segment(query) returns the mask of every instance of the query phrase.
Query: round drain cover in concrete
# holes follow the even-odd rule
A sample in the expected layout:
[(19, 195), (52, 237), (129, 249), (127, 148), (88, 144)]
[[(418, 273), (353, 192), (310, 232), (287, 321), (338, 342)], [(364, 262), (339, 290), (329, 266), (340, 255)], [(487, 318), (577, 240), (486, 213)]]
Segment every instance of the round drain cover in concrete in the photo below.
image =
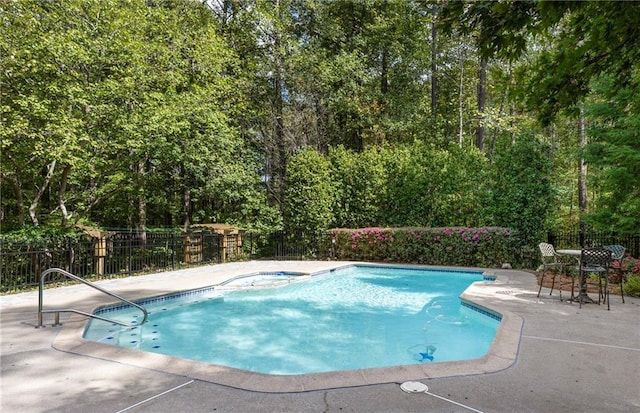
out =
[(401, 384), (400, 388), (404, 391), (408, 393), (423, 393), (427, 391), (428, 391), (428, 386), (420, 382), (418, 382), (409, 381)]

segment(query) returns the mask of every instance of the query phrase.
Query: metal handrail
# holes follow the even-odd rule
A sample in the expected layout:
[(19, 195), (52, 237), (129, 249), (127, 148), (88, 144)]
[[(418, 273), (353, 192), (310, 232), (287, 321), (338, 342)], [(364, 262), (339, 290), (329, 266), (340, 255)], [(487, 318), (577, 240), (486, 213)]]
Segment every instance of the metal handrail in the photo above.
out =
[[(41, 273), (39, 285), (38, 325), (35, 328), (40, 328), (44, 327), (43, 322), (43, 313), (56, 313), (54, 326), (60, 325), (59, 316), (59, 312), (70, 312), (105, 321), (110, 322), (127, 327), (132, 327), (143, 324), (148, 319), (148, 313), (145, 308), (133, 302), (119, 296), (97, 285), (59, 268), (50, 268)], [(51, 273), (58, 273), (89, 286), (110, 296), (137, 308), (143, 312), (144, 316), (141, 324), (132, 324), (126, 323), (116, 320), (110, 319), (97, 315), (70, 308), (64, 309), (52, 309), (44, 310), (43, 307), (44, 280), (46, 276)]]

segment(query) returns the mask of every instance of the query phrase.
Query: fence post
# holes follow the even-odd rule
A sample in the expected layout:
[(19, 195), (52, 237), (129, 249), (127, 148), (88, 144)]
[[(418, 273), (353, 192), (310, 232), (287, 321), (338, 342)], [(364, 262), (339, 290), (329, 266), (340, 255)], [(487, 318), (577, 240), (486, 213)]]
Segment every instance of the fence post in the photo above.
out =
[(273, 257), (275, 258), (277, 254), (276, 255), (279, 233), (280, 232), (276, 231), (268, 235), (268, 238), (271, 243), (272, 240), (273, 244)]
[(183, 237), (183, 248), (184, 262), (187, 264), (191, 263), (190, 244), (190, 236), (188, 232), (185, 232), (185, 234)]
[(66, 253), (67, 262), (66, 264), (67, 268), (66, 270), (71, 273), (75, 273), (73, 266), (74, 265), (75, 257), (75, 252), (73, 247), (73, 243), (71, 237), (66, 237), (66, 243), (67, 255)]
[(106, 246), (106, 237), (101, 233), (99, 233), (96, 239), (95, 249), (94, 250), (96, 266), (96, 274), (101, 275), (105, 275), (105, 268)]
[(224, 263), (227, 261), (227, 249), (228, 243), (226, 231), (221, 231), (221, 233), (218, 233), (219, 253), (220, 251), (221, 262)]
[(584, 222), (580, 222), (579, 229), (579, 243), (581, 248), (584, 248), (585, 246), (586, 232), (587, 232), (586, 225)]
[(133, 245), (132, 247), (133, 242), (132, 238), (133, 234), (130, 230), (128, 236), (128, 274), (130, 275), (132, 274), (132, 270), (133, 262), (132, 263), (133, 257)]
[(277, 260), (279, 256), (279, 252), (282, 241), (283, 243), (284, 237), (284, 231), (282, 230), (278, 230), (280, 231), (277, 231), (274, 238), (275, 238), (274, 247), (274, 258)]
[(548, 243), (553, 245), (556, 246), (555, 237), (555, 235), (551, 232), (547, 232), (547, 241)]
[(203, 263), (204, 261), (204, 252), (205, 242), (204, 233), (203, 231), (200, 235), (200, 241), (199, 254), (198, 252), (199, 259), (198, 263)]
[(175, 234), (173, 231), (171, 234), (171, 262), (172, 270), (175, 270), (175, 257), (176, 253), (175, 248)]

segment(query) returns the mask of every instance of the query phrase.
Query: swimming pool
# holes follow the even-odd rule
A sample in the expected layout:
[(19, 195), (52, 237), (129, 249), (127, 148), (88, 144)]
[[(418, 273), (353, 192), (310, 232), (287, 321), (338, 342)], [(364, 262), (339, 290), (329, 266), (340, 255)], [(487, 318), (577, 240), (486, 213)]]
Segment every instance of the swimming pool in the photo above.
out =
[[(220, 287), (211, 287), (141, 301), (150, 313), (148, 323), (132, 329), (119, 327), (97, 320), (91, 320), (83, 336), (88, 340), (267, 374), (288, 375), (429, 363), (479, 358), (488, 352), (499, 324), (500, 315), (483, 311), (457, 298), (471, 283), (485, 279), (480, 271), (439, 271), (409, 268), (373, 266), (350, 266), (308, 276), (290, 273), (259, 274), (236, 278)], [(138, 315), (130, 309), (109, 307), (97, 310), (104, 316), (130, 321)]]

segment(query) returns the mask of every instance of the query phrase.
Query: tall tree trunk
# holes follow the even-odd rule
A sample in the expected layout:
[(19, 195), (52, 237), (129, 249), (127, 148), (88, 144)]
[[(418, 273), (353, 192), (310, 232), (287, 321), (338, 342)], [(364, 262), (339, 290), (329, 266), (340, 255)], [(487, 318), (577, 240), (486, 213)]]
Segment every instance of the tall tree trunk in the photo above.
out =
[(464, 92), (463, 88), (464, 74), (464, 51), (461, 47), (459, 56), (460, 62), (460, 71), (459, 94), (459, 130), (458, 143), (461, 148), (463, 145), (463, 112)]
[[(491, 135), (489, 153), (491, 161), (495, 152), (496, 143), (500, 130), (498, 126), (493, 126), (493, 131)], [(501, 94), (500, 103), (498, 112), (500, 117), (502, 117), (504, 113), (504, 109), (507, 95), (507, 89), (505, 88)]]
[[(512, 99), (510, 99), (509, 108), (509, 119), (511, 144), (515, 146), (516, 136), (514, 125), (515, 106)], [(513, 86), (514, 82), (514, 78), (513, 69), (511, 62), (510, 61), (508, 66), (509, 82), (509, 92)]]
[(438, 76), (437, 55), (437, 9), (432, 23), (431, 30), (431, 112), (435, 119), (437, 112), (438, 81), (437, 80)]
[[(274, 186), (277, 193), (276, 199), (283, 199), (283, 194), (285, 190), (285, 184), (287, 157), (287, 148), (285, 140), (285, 133), (283, 115), (284, 110), (283, 93), (283, 84), (284, 58), (282, 54), (282, 44), (281, 33), (276, 29), (273, 34), (274, 38), (274, 59), (273, 78), (274, 94), (273, 98), (274, 104), (275, 130), (275, 142), (277, 155), (277, 159), (274, 166)], [(281, 16), (280, 5), (280, 1), (277, 0), (275, 6), (278, 11), (278, 16)]]
[(190, 225), (190, 215), (192, 206), (191, 203), (190, 190), (187, 184), (186, 174), (184, 165), (181, 165), (181, 172), (183, 184), (182, 187), (183, 195), (182, 193), (183, 209), (183, 218), (182, 223), (184, 231), (187, 231)]
[[(381, 81), (380, 85), (381, 99), (381, 114), (384, 118), (387, 113), (387, 96), (389, 88), (389, 83), (388, 76), (389, 69), (388, 56), (389, 52), (387, 47), (383, 46), (381, 62)], [(377, 144), (382, 144), (386, 141), (387, 137), (387, 132), (384, 127), (381, 129), (381, 133), (377, 136), (376, 141)]]
[(480, 63), (477, 91), (478, 124), (476, 130), (476, 146), (482, 151), (484, 151), (485, 137), (485, 131), (484, 120), (486, 100), (486, 82), (487, 78), (486, 76), (487, 62), (485, 58), (481, 56)]
[(386, 46), (384, 46), (382, 51), (381, 62), (381, 76), (380, 91), (383, 97), (388, 93), (388, 50)]
[(142, 187), (138, 193), (138, 219), (137, 230), (140, 235), (143, 245), (146, 245), (146, 232), (147, 214), (147, 210), (145, 185), (146, 165), (145, 167), (146, 159), (142, 159), (138, 161), (138, 174), (142, 183)]
[(63, 170), (60, 181), (60, 185), (57, 198), (58, 203), (62, 216), (62, 226), (65, 227), (67, 226), (72, 215), (73, 214), (68, 213), (64, 200), (64, 196), (66, 192), (66, 188), (68, 177), (72, 169), (72, 165), (66, 165)]
[(277, 185), (276, 187), (279, 194), (283, 193), (286, 173), (287, 149), (285, 141), (285, 137), (283, 115), (283, 104), (282, 95), (283, 89), (282, 85), (280, 64), (278, 62), (277, 65), (274, 82), (274, 95), (275, 137), (275, 142), (277, 150), (277, 159), (275, 167), (276, 176), (275, 176)]
[[(579, 175), (578, 178), (578, 204), (581, 215), (588, 212), (587, 183), (587, 166), (582, 156), (581, 156), (578, 162)], [(580, 106), (578, 122), (579, 145), (581, 150), (585, 148), (587, 144), (586, 125), (583, 108)], [(586, 223), (581, 216), (580, 221), (580, 238), (581, 246), (584, 246), (584, 241), (587, 230)]]
[(37, 216), (37, 211), (39, 204), (40, 200), (47, 189), (52, 179), (55, 169), (56, 164), (56, 160), (53, 160), (47, 167), (47, 172), (43, 184), (37, 192), (29, 208), (29, 215), (34, 226), (39, 226), (39, 222)]

